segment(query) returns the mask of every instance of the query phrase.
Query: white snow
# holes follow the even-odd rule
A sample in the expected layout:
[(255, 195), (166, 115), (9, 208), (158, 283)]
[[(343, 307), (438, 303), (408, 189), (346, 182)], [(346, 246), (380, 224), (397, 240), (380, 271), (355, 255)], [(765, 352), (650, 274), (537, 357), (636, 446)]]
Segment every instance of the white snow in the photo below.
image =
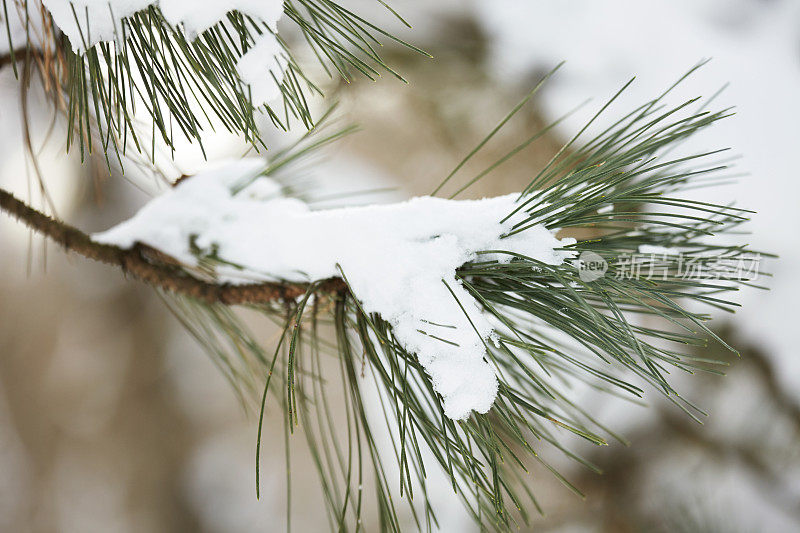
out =
[(121, 19), (128, 17), (152, 4), (153, 0), (75, 0), (71, 2), (67, 0), (42, 0), (43, 4), (50, 13), (56, 26), (68, 37), (73, 48), (76, 52), (80, 52), (100, 42), (112, 41), (116, 39), (117, 31), (121, 31)]
[[(261, 176), (245, 187), (266, 165), (262, 159), (247, 159), (223, 164), (190, 178), (143, 207), (133, 218), (93, 238), (97, 241), (129, 248), (137, 242), (148, 244), (190, 265), (198, 262), (190, 247), (190, 240), (203, 251), (216, 250), (219, 257), (242, 268), (218, 269), (219, 280), (234, 283), (279, 279), (300, 282), (340, 276), (340, 268), (367, 313), (378, 313), (392, 325), (394, 337), (410, 352), (415, 352), (444, 400), (445, 415), (454, 419), (465, 419), (472, 410), (485, 414), (491, 406), (497, 393), (497, 378), (485, 359), (485, 342), (492, 333), (491, 323), (454, 275), (457, 268), (476, 257), (479, 251), (500, 250), (521, 254), (549, 264), (561, 264), (571, 253), (557, 249), (574, 243), (574, 239), (557, 239), (553, 232), (539, 225), (508, 238), (500, 238), (518, 219), (500, 222), (514, 207), (517, 194), (475, 201), (456, 201), (422, 196), (402, 203), (312, 211), (303, 201), (282, 196), (278, 184)], [(492, 258), (507, 262), (511, 256), (497, 253)]]
[(664, 255), (678, 255), (682, 252), (680, 249), (655, 245), (650, 245), (644, 244), (639, 246), (638, 250), (641, 254)]
[(185, 0), (158, 0), (158, 5), (166, 20), (175, 25), (182, 24), (187, 35), (193, 37), (208, 29), (225, 17), (227, 13), (234, 10), (262, 21), (267, 24), (272, 31), (277, 31), (277, 22), (283, 13), (283, 0), (203, 0), (192, 2)]
[(265, 33), (258, 37), (255, 45), (243, 55), (237, 63), (237, 72), (242, 82), (249, 85), (252, 104), (257, 107), (273, 100), (280, 96), (280, 84), (283, 80), (284, 70), (288, 63), (283, 51), (275, 35), (269, 33)]

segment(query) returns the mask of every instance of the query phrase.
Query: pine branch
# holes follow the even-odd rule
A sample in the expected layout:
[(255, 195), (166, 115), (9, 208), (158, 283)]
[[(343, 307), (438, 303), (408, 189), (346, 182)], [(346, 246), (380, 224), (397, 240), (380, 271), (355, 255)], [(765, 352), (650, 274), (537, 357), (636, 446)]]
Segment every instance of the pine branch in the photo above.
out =
[[(92, 260), (118, 267), (125, 273), (153, 287), (199, 300), (209, 304), (218, 303), (227, 305), (246, 304), (261, 304), (273, 302), (294, 300), (307, 292), (308, 286), (304, 284), (280, 283), (265, 283), (238, 285), (218, 284), (193, 277), (180, 267), (180, 263), (162, 252), (141, 244), (129, 249), (98, 243), (91, 240), (90, 236), (78, 229), (63, 222), (56, 220), (29, 206), (5, 190), (0, 189), (0, 209), (38, 233), (49, 238), (67, 250)], [(334, 293), (345, 291), (346, 287), (341, 279), (331, 279), (317, 285), (320, 291)]]
[[(539, 510), (538, 502), (521, 474), (537, 461), (575, 494), (581, 492), (541, 457), (539, 448), (547, 445), (597, 471), (595, 466), (571, 452), (562, 442), (565, 433), (599, 446), (618, 438), (572, 398), (568, 386), (579, 381), (607, 393), (638, 400), (649, 386), (697, 420), (704, 412), (674, 390), (673, 371), (718, 373), (716, 362), (693, 353), (713, 339), (732, 349), (707, 326), (711, 315), (683, 307), (684, 300), (728, 311), (737, 305), (726, 296), (749, 282), (728, 274), (713, 278), (681, 278), (681, 253), (693, 253), (703, 267), (716, 258), (739, 259), (749, 251), (746, 246), (717, 244), (715, 235), (737, 231), (751, 213), (743, 209), (682, 198), (679, 193), (713, 178), (725, 165), (715, 161), (716, 151), (681, 157), (667, 156), (676, 145), (727, 116), (729, 112), (690, 111), (694, 101), (667, 108), (662, 101), (669, 91), (641, 106), (579, 146), (577, 135), (540, 171), (500, 223), (509, 222), (496, 250), (471, 250), (470, 259), (455, 268), (453, 282), (466, 292), (493, 331), (482, 335), (451, 285), (441, 279), (486, 349), (482, 361), (490, 365), (499, 386), (488, 413), (474, 411), (463, 419), (448, 417), (439, 383), (396, 327), (397, 318), (362, 302), (340, 267), (341, 279), (231, 287), (195, 277), (161, 250), (135, 245), (128, 250), (96, 244), (84, 233), (39, 213), (4, 191), (0, 196), (0, 208), (69, 249), (114, 265), (167, 292), (165, 301), (238, 390), (262, 388), (261, 419), (273, 394), (283, 412), (286, 443), (298, 427), (303, 430), (319, 473), (333, 529), (359, 528), (363, 511), (361, 487), (369, 461), (382, 528), (394, 531), (402, 529), (393, 488), (398, 484), (419, 530), (430, 530), (437, 521), (426, 488), (426, 454), (444, 471), (472, 517), (486, 529), (508, 530), (528, 521), (526, 498)], [(553, 264), (504, 249), (503, 242), (563, 227), (583, 238), (565, 247), (577, 257)], [(264, 172), (205, 182), (214, 197), (232, 201), (258, 178), (319, 145), (308, 138), (309, 145), (283, 154)], [(282, 329), (276, 348), (265, 348), (228, 305), (232, 303), (252, 303), (251, 309)], [(250, 270), (225, 255), (224, 244), (208, 238), (196, 255), (209, 264), (271, 279), (278, 274), (255, 262)], [(626, 276), (624, 258), (647, 246), (664, 250), (641, 266), (660, 268), (656, 277)], [(585, 252), (607, 264), (606, 276), (586, 280), (577, 256)], [(345, 405), (342, 412), (330, 412), (326, 395), (337, 386)], [(458, 193), (514, 155), (516, 149), (459, 188)], [(332, 355), (335, 368), (321, 369), (324, 354)], [(376, 399), (381, 411), (376, 418), (365, 404)], [(390, 480), (387, 463), (396, 467), (400, 479)], [(194, 253), (192, 237), (178, 243)], [(452, 187), (463, 164), (447, 177)], [(319, 332), (324, 326), (333, 332), (332, 342)], [(220, 213), (239, 212), (224, 202)], [(247, 184), (231, 183), (230, 178), (247, 178)], [(427, 322), (434, 327), (453, 327), (448, 323)], [(175, 227), (184, 232), (183, 220), (174, 220)], [(617, 93), (592, 120), (609, 108)], [(313, 246), (315, 234), (301, 244)], [(471, 155), (483, 148), (498, 128)]]
[[(694, 253), (703, 268), (718, 258), (735, 260), (749, 252), (745, 246), (715, 244), (716, 235), (736, 231), (751, 213), (747, 210), (681, 198), (680, 191), (702, 184), (725, 167), (713, 160), (718, 151), (671, 159), (668, 152), (690, 136), (726, 117), (728, 112), (691, 111), (692, 101), (665, 109), (663, 93), (579, 146), (574, 138), (534, 179), (527, 193), (522, 193), (514, 212), (521, 218), (508, 235), (524, 234), (536, 226), (570, 228), (585, 237), (571, 248), (577, 254), (592, 252), (609, 264), (606, 276), (589, 281), (582, 278), (578, 260), (551, 266), (516, 253), (509, 262), (495, 259), (504, 250), (487, 250), (456, 270), (456, 280), (497, 323), (493, 338), (486, 340), (486, 360), (494, 367), (500, 386), (491, 411), (458, 422), (445, 416), (440, 393), (416, 354), (407, 350), (380, 313), (366, 311), (354, 290), (332, 300), (316, 298), (316, 286), (291, 307), (267, 306), (255, 309), (284, 330), (274, 354), (264, 349), (237, 318), (217, 304), (208, 306), (180, 297), (167, 300), (170, 306), (238, 388), (253, 388), (254, 375), (268, 376), (262, 392), (262, 414), (272, 393), (286, 414), (287, 435), (302, 427), (318, 469), (332, 525), (358, 524), (363, 510), (348, 503), (363, 475), (362, 456), (371, 459), (376, 479), (375, 493), (385, 529), (401, 528), (386, 466), (390, 462), (399, 472), (398, 483), (419, 529), (430, 529), (437, 519), (427, 497), (422, 449), (428, 449), (477, 523), (488, 529), (506, 530), (528, 521), (526, 498), (539, 510), (537, 500), (520, 473), (538, 461), (575, 494), (581, 492), (542, 458), (539, 447), (550, 446), (596, 471), (594, 465), (570, 452), (561, 441), (565, 432), (596, 445), (625, 440), (608, 429), (570, 395), (569, 384), (579, 381), (603, 392), (637, 400), (652, 388), (696, 420), (706, 414), (674, 389), (673, 371), (719, 373), (718, 362), (696, 354), (712, 339), (730, 347), (708, 328), (709, 314), (685, 310), (685, 300), (729, 311), (737, 305), (726, 296), (747, 282), (728, 274), (713, 278), (687, 278), (681, 275), (680, 253)], [(346, 399), (345, 413), (328, 413), (326, 396), (339, 380), (320, 370), (319, 354), (330, 354), (341, 366), (341, 393)], [(642, 246), (658, 246), (668, 251), (641, 264), (644, 271), (653, 266), (659, 269), (657, 277), (627, 277), (622, 258), (638, 253)], [(371, 420), (364, 405), (365, 387), (377, 388), (384, 424)], [(327, 344), (318, 330), (332, 318), (336, 344)], [(373, 431), (391, 440), (391, 447), (378, 449)], [(419, 508), (410, 501), (415, 492), (423, 494)]]
[(0, 69), (8, 65), (11, 65), (17, 58), (13, 56), (9, 52), (9, 54), (0, 55)]

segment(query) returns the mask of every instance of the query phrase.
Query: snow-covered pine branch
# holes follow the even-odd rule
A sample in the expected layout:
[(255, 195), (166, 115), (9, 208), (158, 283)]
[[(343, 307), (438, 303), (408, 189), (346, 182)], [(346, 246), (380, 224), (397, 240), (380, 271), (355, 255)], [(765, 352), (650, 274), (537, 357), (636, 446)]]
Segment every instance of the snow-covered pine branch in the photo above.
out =
[(246, 159), (227, 163), (181, 182), (177, 187), (149, 203), (135, 217), (93, 238), (97, 242), (128, 248), (144, 243), (193, 267), (202, 261), (214, 264), (214, 274), (221, 283), (295, 282), (306, 283), (343, 276), (365, 313), (379, 315), (391, 325), (393, 333), (405, 350), (416, 355), (433, 380), (435, 390), (442, 396), (447, 417), (464, 420), (474, 411), (486, 414), (495, 399), (498, 384), (493, 370), (484, 358), (493, 327), (476, 301), (456, 278), (456, 270), (478, 258), (478, 251), (501, 250), (505, 253), (484, 255), (481, 259), (508, 263), (516, 255), (550, 265), (558, 265), (571, 255), (567, 248), (577, 242), (573, 238), (556, 239), (554, 232), (540, 225), (508, 238), (503, 238), (523, 216), (499, 222), (514, 209), (517, 194), (472, 202), (421, 197), (403, 203), (313, 211), (301, 200), (283, 197), (279, 184), (259, 174), (268, 166), (262, 159)]
[[(277, 395), (288, 433), (303, 425), (325, 493), (332, 524), (361, 526), (361, 486), (353, 486), (371, 463), (382, 526), (395, 532), (404, 527), (395, 510), (397, 484), (420, 530), (436, 522), (425, 482), (429, 462), (438, 462), (474, 519), (484, 527), (505, 530), (526, 517), (525, 493), (538, 505), (519, 474), (527, 461), (543, 461), (538, 449), (548, 445), (567, 453), (564, 431), (599, 446), (616, 437), (569, 395), (578, 382), (615, 394), (639, 399), (651, 388), (695, 417), (703, 413), (675, 389), (671, 371), (713, 371), (713, 363), (689, 351), (717, 338), (698, 306), (733, 309), (729, 295), (747, 281), (733, 275), (685, 278), (682, 254), (738, 261), (748, 254), (747, 246), (720, 242), (719, 234), (735, 233), (750, 213), (729, 204), (691, 201), (682, 195), (726, 167), (716, 160), (717, 152), (669, 155), (681, 142), (730, 114), (706, 109), (708, 102), (667, 103), (669, 89), (592, 136), (589, 124), (553, 157), (519, 194), (476, 201), (418, 198), (398, 204), (315, 211), (271, 180), (273, 169), (290, 160), (249, 159), (202, 171), (152, 200), (135, 217), (93, 237), (32, 208), (5, 191), (0, 191), (0, 209), (73, 251), (114, 265), (152, 285), (238, 389), (262, 389), (261, 416)], [(128, 142), (143, 150), (157, 139), (172, 148), (175, 133), (202, 143), (204, 127), (216, 121), (258, 147), (261, 137), (254, 113), (256, 106), (280, 97), (279, 105), (259, 108), (281, 129), (294, 120), (314, 125), (303, 91), (315, 91), (276, 32), (281, 15), (295, 24), (325, 65), (347, 77), (348, 66), (370, 76), (390, 70), (373, 48), (378, 36), (393, 37), (330, 0), (198, 2), (129, 0), (44, 0), (43, 10), (19, 11), (17, 2), (5, 0), (9, 64), (39, 68), (69, 122), (69, 140), (88, 152), (94, 147), (123, 156)], [(232, 308), (239, 303), (282, 329), (274, 344), (263, 345)], [(631, 275), (626, 257), (636, 253), (658, 255), (659, 276)], [(458, 188), (454, 197), (552, 128), (552, 123)], [(526, 97), (440, 185), (452, 186), (463, 167), (524, 104)], [(339, 135), (317, 140), (313, 129), (297, 154), (314, 151)], [(344, 396), (344, 413), (329, 413), (327, 398), (332, 392)], [(144, 108), (151, 121), (145, 131), (134, 127), (136, 110)], [(323, 375), (321, 353), (333, 354), (337, 368)], [(348, 433), (348, 454), (342, 453), (339, 428)], [(368, 402), (378, 403), (382, 417), (368, 413)], [(422, 491), (422, 507), (416, 507), (409, 496)], [(598, 110), (593, 122), (614, 103), (616, 95)], [(585, 277), (584, 262), (601, 267)], [(388, 479), (389, 464), (396, 468), (400, 478)]]

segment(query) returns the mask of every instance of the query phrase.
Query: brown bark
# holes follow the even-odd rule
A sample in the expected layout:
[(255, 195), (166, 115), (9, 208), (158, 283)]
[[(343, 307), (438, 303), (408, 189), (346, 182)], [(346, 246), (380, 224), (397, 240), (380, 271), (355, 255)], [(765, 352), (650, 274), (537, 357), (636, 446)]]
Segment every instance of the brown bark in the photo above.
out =
[[(0, 209), (35, 231), (48, 237), (68, 250), (93, 260), (119, 267), (123, 272), (152, 286), (168, 291), (188, 296), (211, 303), (222, 303), (227, 305), (264, 303), (296, 299), (307, 291), (308, 284), (268, 282), (254, 284), (238, 285), (205, 281), (192, 276), (178, 266), (178, 262), (161, 252), (145, 245), (139, 244), (129, 249), (98, 243), (91, 240), (90, 236), (78, 229), (63, 222), (56, 220), (29, 206), (5, 190), (0, 189)], [(347, 285), (339, 278), (331, 278), (317, 287), (320, 292), (344, 292)]]

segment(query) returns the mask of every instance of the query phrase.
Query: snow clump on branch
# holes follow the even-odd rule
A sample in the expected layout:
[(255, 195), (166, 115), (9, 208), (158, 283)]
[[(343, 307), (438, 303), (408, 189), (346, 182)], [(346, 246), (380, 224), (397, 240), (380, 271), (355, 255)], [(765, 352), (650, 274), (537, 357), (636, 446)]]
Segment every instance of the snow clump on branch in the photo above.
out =
[(377, 313), (392, 326), (392, 334), (405, 350), (416, 355), (444, 400), (444, 414), (453, 419), (466, 419), (472, 410), (485, 414), (497, 396), (498, 380), (486, 357), (486, 345), (493, 331), (491, 321), (455, 276), (458, 268), (472, 260), (509, 262), (513, 255), (502, 253), (478, 254), (485, 251), (504, 251), (529, 257), (547, 264), (559, 265), (572, 253), (561, 249), (576, 242), (570, 238), (557, 239), (553, 231), (538, 225), (504, 238), (517, 217), (500, 222), (515, 207), (518, 194), (472, 201), (460, 201), (421, 196), (402, 203), (341, 208), (313, 211), (302, 200), (285, 197), (276, 181), (258, 175), (266, 163), (258, 158), (227, 163), (189, 178), (147, 204), (132, 218), (92, 238), (98, 242), (128, 248), (140, 241), (189, 265), (196, 265), (199, 257), (213, 255), (223, 266), (215, 271), (222, 283), (248, 283), (263, 281), (309, 282), (344, 275), (365, 313)]

